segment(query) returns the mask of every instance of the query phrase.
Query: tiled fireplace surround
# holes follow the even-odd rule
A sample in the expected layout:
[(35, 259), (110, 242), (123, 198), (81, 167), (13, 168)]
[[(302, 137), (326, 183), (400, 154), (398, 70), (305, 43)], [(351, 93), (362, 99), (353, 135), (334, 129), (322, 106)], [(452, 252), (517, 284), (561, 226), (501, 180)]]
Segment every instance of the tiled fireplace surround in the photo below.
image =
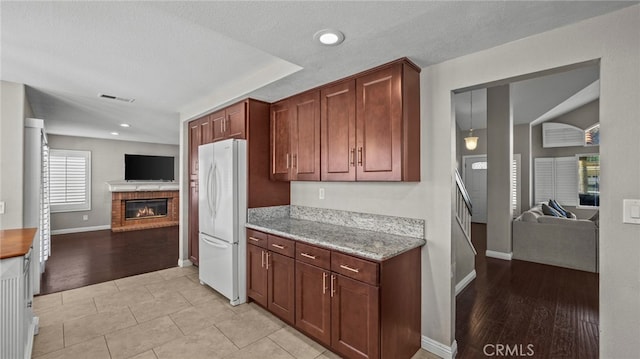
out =
[[(179, 221), (179, 191), (132, 191), (130, 192), (112, 192), (112, 201), (111, 228), (113, 232), (119, 232), (171, 226), (178, 225)], [(157, 199), (164, 199), (167, 198), (167, 216), (125, 220), (125, 201), (130, 200)]]

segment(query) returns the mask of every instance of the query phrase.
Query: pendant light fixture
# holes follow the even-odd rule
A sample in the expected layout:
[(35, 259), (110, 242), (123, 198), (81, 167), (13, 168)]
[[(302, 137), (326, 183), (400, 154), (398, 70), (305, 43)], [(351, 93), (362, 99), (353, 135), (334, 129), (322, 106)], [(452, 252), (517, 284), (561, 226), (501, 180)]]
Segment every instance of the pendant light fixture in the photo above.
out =
[(474, 136), (473, 135), (473, 128), (472, 124), (473, 118), (473, 91), (470, 91), (470, 129), (469, 134), (468, 136), (464, 138), (465, 143), (465, 147), (469, 150), (475, 150), (477, 147), (478, 141), (478, 137)]

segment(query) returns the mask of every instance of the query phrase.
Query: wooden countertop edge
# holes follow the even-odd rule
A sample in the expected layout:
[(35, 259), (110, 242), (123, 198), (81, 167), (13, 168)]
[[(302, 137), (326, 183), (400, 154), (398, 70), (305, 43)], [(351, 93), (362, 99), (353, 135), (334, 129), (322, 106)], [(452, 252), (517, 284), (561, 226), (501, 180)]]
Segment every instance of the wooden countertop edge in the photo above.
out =
[(12, 258), (13, 257), (23, 256), (28, 253), (34, 239), (37, 229), (38, 228), (22, 228), (20, 229), (16, 229), (0, 230), (0, 259)]

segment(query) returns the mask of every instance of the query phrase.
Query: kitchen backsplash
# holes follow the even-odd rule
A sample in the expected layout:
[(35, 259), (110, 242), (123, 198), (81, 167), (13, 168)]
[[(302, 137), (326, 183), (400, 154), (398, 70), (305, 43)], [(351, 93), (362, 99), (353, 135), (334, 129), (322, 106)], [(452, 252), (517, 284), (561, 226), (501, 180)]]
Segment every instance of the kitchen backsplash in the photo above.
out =
[(422, 238), (425, 236), (425, 220), (409, 218), (363, 213), (340, 210), (291, 205), (293, 206), (279, 206), (248, 209), (248, 222), (254, 222), (285, 217), (296, 219), (306, 220), (331, 224), (398, 235)]
[(275, 206), (255, 208), (249, 208), (247, 221), (251, 223), (252, 222), (256, 222), (285, 217), (290, 217), (290, 205), (284, 205), (282, 206)]

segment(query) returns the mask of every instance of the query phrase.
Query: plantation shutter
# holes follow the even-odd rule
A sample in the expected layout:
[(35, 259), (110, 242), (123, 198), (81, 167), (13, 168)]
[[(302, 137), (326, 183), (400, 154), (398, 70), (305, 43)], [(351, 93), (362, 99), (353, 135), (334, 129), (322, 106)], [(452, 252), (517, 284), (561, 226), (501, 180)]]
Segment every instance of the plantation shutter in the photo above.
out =
[(51, 149), (49, 160), (49, 174), (50, 178), (49, 189), (49, 199), (52, 212), (82, 211), (91, 209), (91, 191), (90, 168), (91, 153), (87, 151), (63, 150), (57, 150)]
[(535, 172), (534, 176), (535, 184), (535, 203), (546, 202), (550, 199), (554, 199), (563, 205), (573, 206), (577, 206), (577, 186), (578, 180), (577, 165), (575, 157), (559, 157), (555, 158), (535, 158)]

